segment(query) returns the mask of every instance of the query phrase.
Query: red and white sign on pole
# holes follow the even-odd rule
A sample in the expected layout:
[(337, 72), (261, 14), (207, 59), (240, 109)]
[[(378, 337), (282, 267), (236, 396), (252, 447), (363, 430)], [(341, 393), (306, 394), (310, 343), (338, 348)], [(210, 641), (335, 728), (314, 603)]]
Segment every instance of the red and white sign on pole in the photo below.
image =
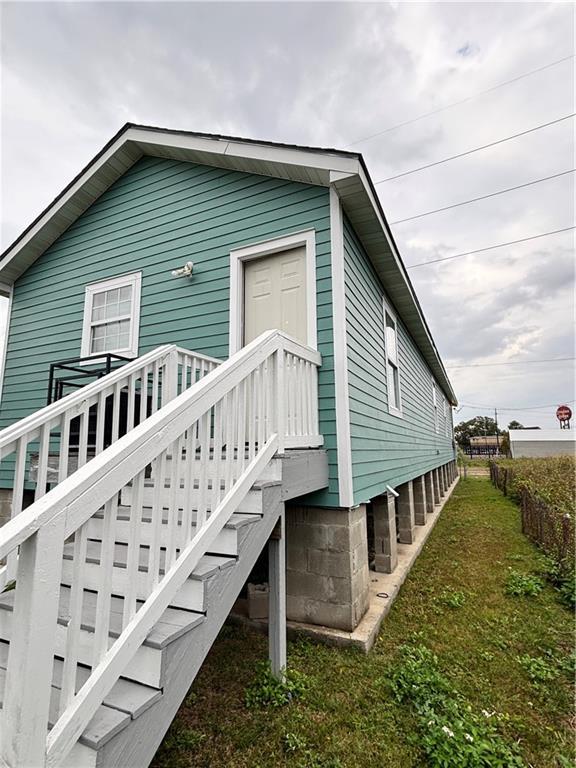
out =
[(572, 416), (572, 412), (570, 408), (566, 405), (562, 405), (557, 408), (556, 412), (556, 416), (560, 423), (560, 429), (570, 429), (570, 420)]

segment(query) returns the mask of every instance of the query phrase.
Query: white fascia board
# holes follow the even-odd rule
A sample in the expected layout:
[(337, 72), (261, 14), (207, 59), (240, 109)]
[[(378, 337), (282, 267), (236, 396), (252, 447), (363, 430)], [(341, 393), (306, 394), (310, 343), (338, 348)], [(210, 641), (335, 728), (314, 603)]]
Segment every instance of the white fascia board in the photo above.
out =
[(156, 147), (167, 147), (181, 150), (230, 157), (231, 168), (235, 159), (258, 160), (264, 163), (273, 163), (306, 167), (323, 171), (328, 174), (332, 171), (347, 174), (357, 173), (359, 166), (357, 158), (338, 155), (330, 152), (282, 147), (276, 147), (215, 137), (205, 137), (159, 131), (137, 127), (130, 127), (121, 134), (96, 161), (91, 163), (64, 194), (47, 209), (45, 213), (26, 234), (6, 254), (0, 265), (0, 276), (4, 275), (6, 282), (5, 271), (22, 250), (39, 235), (52, 218), (80, 193), (85, 184), (105, 165), (112, 162), (116, 154), (127, 144), (133, 144), (134, 149), (144, 154), (153, 154)]
[(358, 168), (358, 160), (354, 157), (344, 157), (324, 151), (294, 149), (290, 147), (277, 147), (249, 142), (219, 138), (200, 137), (182, 134), (173, 134), (131, 127), (127, 133), (128, 138), (137, 143), (145, 152), (147, 147), (161, 146), (193, 152), (204, 152), (210, 154), (225, 155), (233, 160), (234, 158), (307, 167), (328, 171), (335, 170), (348, 173), (356, 173)]
[(237, 142), (230, 141), (225, 153), (227, 156), (259, 160), (266, 162), (275, 162), (288, 165), (302, 166), (330, 172), (334, 170), (350, 173), (357, 173), (358, 161), (355, 157), (349, 158), (323, 151), (319, 152), (312, 149), (308, 150), (301, 150), (284, 147), (274, 147), (270, 146)]
[[(413, 289), (411, 285), (406, 271), (402, 263), (395, 245), (389, 234), (388, 228), (380, 213), (379, 205), (373, 194), (364, 169), (360, 167), (358, 173), (365, 191), (369, 199), (375, 215), (383, 232), (399, 272), (402, 276), (411, 297), (414, 309), (418, 316), (422, 330), (425, 334), (428, 341), (437, 359), (441, 369), (444, 371), (444, 367), (436, 346), (427, 326), (426, 322)], [(446, 373), (444, 373), (447, 382), (452, 391), (452, 388)]]
[(353, 506), (353, 487), (350, 420), (346, 323), (343, 229), (343, 219), (340, 199), (335, 189), (330, 187), (331, 266), (334, 349), (335, 393), (339, 503), (340, 507), (349, 508)]
[(0, 274), (14, 259), (23, 248), (40, 233), (42, 229), (54, 215), (58, 213), (74, 196), (80, 192), (86, 183), (99, 169), (112, 160), (114, 156), (127, 140), (127, 133), (123, 134), (94, 162), (56, 202), (52, 204), (46, 212), (26, 234), (23, 238), (19, 240), (0, 263)]

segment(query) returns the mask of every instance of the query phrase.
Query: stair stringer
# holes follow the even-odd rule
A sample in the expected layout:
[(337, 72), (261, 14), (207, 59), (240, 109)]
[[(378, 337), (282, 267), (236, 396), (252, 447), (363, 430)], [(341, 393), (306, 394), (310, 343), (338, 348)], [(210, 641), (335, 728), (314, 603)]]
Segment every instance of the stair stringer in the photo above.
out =
[(96, 768), (143, 768), (149, 765), (200, 669), (203, 662), (233, 606), (258, 557), (269, 538), (283, 509), (280, 484), (262, 488), (262, 502), (263, 518), (256, 524), (249, 526), (242, 542), (237, 564), (219, 572), (207, 585), (208, 593), (206, 620), (194, 630), (170, 644), (164, 651), (163, 667), (165, 683), (162, 697), (151, 707), (99, 750), (96, 761)]

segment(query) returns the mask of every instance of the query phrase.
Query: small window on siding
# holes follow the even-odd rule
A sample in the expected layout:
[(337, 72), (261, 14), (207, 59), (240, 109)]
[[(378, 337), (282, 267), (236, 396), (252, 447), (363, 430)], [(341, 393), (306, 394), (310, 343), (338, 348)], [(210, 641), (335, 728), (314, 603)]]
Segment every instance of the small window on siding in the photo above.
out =
[(445, 429), (445, 433), (447, 437), (448, 435), (448, 421), (447, 402), (444, 396), (442, 400), (443, 404), (443, 414)]
[(141, 273), (136, 273), (88, 285), (85, 291), (84, 321), (81, 353), (83, 357), (100, 355), (110, 352), (135, 357), (138, 353), (138, 345), (141, 281)]
[(438, 403), (436, 382), (432, 379), (432, 396), (434, 419), (434, 424), (435, 432), (438, 433), (439, 431), (439, 422)]
[(396, 317), (386, 305), (384, 305), (385, 335), (386, 373), (389, 411), (396, 415), (401, 415), (402, 410), (401, 401), (398, 348), (397, 325)]

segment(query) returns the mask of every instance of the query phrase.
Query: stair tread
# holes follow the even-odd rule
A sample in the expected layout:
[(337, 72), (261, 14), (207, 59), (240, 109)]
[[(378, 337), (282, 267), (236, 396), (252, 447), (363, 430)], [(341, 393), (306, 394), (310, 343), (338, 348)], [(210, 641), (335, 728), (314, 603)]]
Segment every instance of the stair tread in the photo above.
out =
[[(236, 558), (219, 555), (204, 555), (199, 561), (197, 565), (188, 578), (195, 580), (203, 580), (217, 571), (235, 564)], [(100, 565), (101, 541), (91, 539), (86, 542), (86, 562)], [(121, 542), (116, 542), (114, 546), (114, 566), (120, 568), (126, 568), (128, 552), (128, 544)], [(139, 571), (148, 572), (148, 549), (142, 546), (139, 551)], [(73, 560), (74, 542), (68, 542), (64, 547), (64, 559)], [(160, 572), (164, 571), (165, 551), (160, 552)]]
[[(162, 695), (162, 690), (133, 681), (121, 677), (104, 699), (103, 705), (127, 714), (133, 719), (135, 719), (158, 700)], [(64, 663), (62, 659), (55, 658), (52, 685), (60, 690)], [(89, 676), (90, 668), (78, 664), (77, 669), (77, 691), (85, 683)], [(9, 644), (5, 642), (0, 642), (0, 669), (6, 669), (8, 660)]]
[[(256, 513), (234, 512), (223, 527), (227, 529), (236, 529), (245, 525), (256, 522), (258, 518), (262, 518), (262, 513)], [(121, 520), (130, 520), (131, 507), (124, 505), (118, 505), (117, 517)], [(144, 506), (142, 509), (142, 523), (147, 524), (151, 522), (152, 518), (152, 508)], [(98, 510), (93, 517), (103, 519), (104, 515), (103, 510)], [(167, 515), (163, 515), (162, 522), (165, 525), (168, 521)], [(191, 525), (192, 529), (196, 527), (196, 523), (193, 518)], [(181, 521), (181, 515), (179, 515), (179, 526)]]
[[(104, 705), (100, 705), (81, 735), (79, 741), (95, 750), (100, 748), (128, 725), (131, 721), (130, 715), (119, 710)], [(53, 685), (51, 691), (49, 714), (49, 727), (53, 726), (58, 717), (59, 689)], [(5, 684), (6, 670), (0, 667), (0, 691), (2, 692), (1, 703), (3, 702)]]
[[(204, 621), (203, 614), (176, 608), (167, 608), (147, 636), (143, 645), (157, 649), (161, 649), (191, 630)], [(82, 609), (82, 627), (85, 631), (94, 632), (97, 593), (85, 591)], [(123, 598), (113, 596), (111, 600), (110, 625), (109, 635), (114, 638), (119, 636), (122, 624)], [(60, 598), (58, 612), (58, 623), (67, 625), (69, 617), (69, 607), (71, 588), (62, 584), (60, 591)], [(0, 609), (11, 611), (15, 593), (12, 591), (0, 597)]]

